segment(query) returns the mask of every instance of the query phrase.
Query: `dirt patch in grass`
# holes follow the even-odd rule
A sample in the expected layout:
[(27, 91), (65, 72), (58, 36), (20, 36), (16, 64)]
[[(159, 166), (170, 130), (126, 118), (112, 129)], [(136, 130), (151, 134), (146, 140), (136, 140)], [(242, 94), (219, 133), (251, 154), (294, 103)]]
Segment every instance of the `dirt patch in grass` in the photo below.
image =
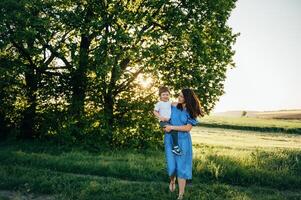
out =
[(55, 196), (51, 195), (37, 194), (27, 193), (19, 191), (18, 191), (0, 190), (0, 200), (52, 200), (56, 199)]

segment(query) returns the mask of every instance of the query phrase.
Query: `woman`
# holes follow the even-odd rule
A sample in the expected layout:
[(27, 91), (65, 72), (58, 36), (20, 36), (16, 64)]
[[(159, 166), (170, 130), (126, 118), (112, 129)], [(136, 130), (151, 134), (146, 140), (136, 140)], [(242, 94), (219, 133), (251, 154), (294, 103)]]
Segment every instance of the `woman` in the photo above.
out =
[[(170, 181), (169, 188), (171, 192), (175, 191), (175, 184), (177, 178), (178, 180), (179, 190), (179, 194), (178, 199), (183, 199), (184, 191), (185, 193), (186, 180), (192, 179), (192, 145), (190, 131), (198, 122), (196, 119), (199, 115), (203, 116), (199, 100), (195, 94), (191, 89), (183, 89), (179, 94), (178, 99), (178, 103), (173, 103), (171, 111), (171, 125), (165, 126), (164, 130), (166, 133), (164, 136), (164, 140), (165, 152), (167, 164), (168, 175), (170, 176)], [(176, 155), (172, 153), (172, 139), (171, 134), (167, 133), (173, 130), (178, 131), (178, 143), (182, 151), (182, 155)]]

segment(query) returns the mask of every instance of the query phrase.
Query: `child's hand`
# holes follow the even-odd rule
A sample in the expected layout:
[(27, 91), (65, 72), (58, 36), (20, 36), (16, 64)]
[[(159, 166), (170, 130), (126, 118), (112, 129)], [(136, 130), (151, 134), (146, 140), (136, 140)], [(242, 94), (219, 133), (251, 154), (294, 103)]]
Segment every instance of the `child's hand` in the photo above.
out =
[(159, 117), (160, 121), (164, 121), (162, 122), (167, 121), (168, 121), (168, 118), (164, 117)]

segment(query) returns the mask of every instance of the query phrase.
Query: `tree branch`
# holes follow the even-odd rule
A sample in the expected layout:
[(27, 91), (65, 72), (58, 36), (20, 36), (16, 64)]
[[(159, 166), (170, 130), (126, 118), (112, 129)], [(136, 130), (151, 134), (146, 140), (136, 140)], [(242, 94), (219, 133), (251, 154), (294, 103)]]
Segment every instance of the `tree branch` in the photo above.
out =
[[(44, 38), (38, 37), (38, 40), (42, 43), (43, 47), (48, 49), (51, 53), (51, 55), (45, 62), (45, 58), (44, 61), (42, 64), (44, 70), (46, 70), (48, 65), (52, 62), (55, 57), (60, 58), (64, 63), (64, 64), (70, 68), (71, 68), (71, 65), (67, 60), (64, 55), (57, 51), (59, 50), (60, 44), (65, 43), (63, 42), (67, 39), (67, 35), (73, 30), (70, 30), (65, 32), (60, 41), (58, 41), (58, 45), (55, 47), (51, 47), (53, 46), (49, 45), (49, 41), (47, 42), (42, 39)], [(53, 35), (55, 35), (54, 33)]]
[(71, 68), (72, 66), (69, 62), (65, 57), (64, 55), (59, 52), (51, 46), (49, 44), (45, 44), (45, 47), (48, 48), (53, 55), (59, 58), (63, 61), (66, 66), (66, 67)]
[(143, 70), (144, 68), (142, 67), (136, 71), (130, 79), (122, 83), (113, 93), (114, 96), (121, 92), (122, 91), (130, 85), (137, 77)]
[(32, 67), (36, 67), (36, 66), (32, 60), (30, 55), (28, 51), (27, 52), (27, 48), (26, 50), (23, 45), (17, 43), (12, 40), (11, 40), (13, 44), (18, 50), (21, 55), (27, 60), (28, 60), (28, 61)]

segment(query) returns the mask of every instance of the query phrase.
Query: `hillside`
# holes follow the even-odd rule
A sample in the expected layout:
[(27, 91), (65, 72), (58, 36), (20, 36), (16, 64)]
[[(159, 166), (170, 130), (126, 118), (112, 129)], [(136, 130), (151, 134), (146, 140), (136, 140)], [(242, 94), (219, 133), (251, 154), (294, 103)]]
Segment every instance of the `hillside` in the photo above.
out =
[[(246, 110), (247, 114), (246, 113), (246, 117), (252, 117), (270, 119), (282, 119), (297, 120), (301, 120), (301, 109), (298, 109), (294, 110), (287, 110), (269, 111), (250, 111)], [(232, 117), (238, 117), (242, 116), (243, 111), (238, 111), (230, 111), (213, 113), (209, 116), (213, 116)]]

